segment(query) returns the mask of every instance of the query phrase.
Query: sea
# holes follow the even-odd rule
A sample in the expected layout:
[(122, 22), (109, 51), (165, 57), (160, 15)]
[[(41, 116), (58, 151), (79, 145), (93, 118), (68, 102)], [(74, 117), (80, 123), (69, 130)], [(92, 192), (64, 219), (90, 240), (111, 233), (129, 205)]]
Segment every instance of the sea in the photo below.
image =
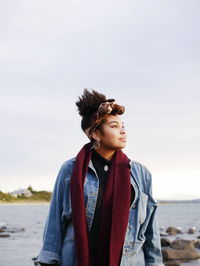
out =
[[(24, 228), (25, 231), (13, 233), (10, 233), (10, 237), (4, 238), (0, 238), (0, 266), (33, 266), (34, 264), (32, 258), (37, 256), (42, 246), (42, 240), (44, 227), (49, 209), (49, 203), (40, 204), (0, 204), (0, 224), (5, 224), (9, 227), (20, 228)], [(158, 204), (157, 212), (159, 225), (164, 231), (169, 226), (180, 227), (185, 234), (190, 227), (195, 227), (200, 236), (200, 203), (167, 203), (165, 204)], [(181, 266), (200, 266), (200, 260), (196, 260), (188, 263), (182, 263)], [(193, 235), (183, 234), (188, 237), (192, 239)]]

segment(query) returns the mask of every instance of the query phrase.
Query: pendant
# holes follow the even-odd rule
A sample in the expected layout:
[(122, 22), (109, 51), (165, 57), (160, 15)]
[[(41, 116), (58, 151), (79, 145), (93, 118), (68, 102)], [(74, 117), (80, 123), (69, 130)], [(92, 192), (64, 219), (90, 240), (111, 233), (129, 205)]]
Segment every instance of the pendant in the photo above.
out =
[(108, 166), (106, 164), (104, 167), (105, 172), (106, 171), (108, 170)]

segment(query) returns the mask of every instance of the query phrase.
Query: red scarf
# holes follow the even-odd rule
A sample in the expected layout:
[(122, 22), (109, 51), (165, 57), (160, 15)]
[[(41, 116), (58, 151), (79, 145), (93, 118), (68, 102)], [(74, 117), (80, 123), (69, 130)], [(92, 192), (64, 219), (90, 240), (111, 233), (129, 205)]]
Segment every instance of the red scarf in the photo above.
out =
[(121, 258), (122, 251), (128, 220), (130, 204), (130, 196), (131, 192), (130, 181), (130, 172), (129, 159), (120, 149), (115, 152), (112, 158), (112, 161), (108, 171), (108, 179), (106, 188), (103, 197), (101, 218), (99, 239), (97, 239), (98, 243), (98, 251), (97, 258), (95, 258), (95, 265), (92, 265), (90, 236), (86, 220), (86, 215), (84, 201), (84, 193), (83, 189), (85, 177), (87, 174), (89, 161), (90, 161), (92, 153), (91, 148), (91, 143), (87, 143), (82, 148), (77, 155), (71, 178), (70, 185), (72, 212), (72, 220), (74, 227), (75, 240), (77, 259), (78, 263), (77, 266), (119, 266)]

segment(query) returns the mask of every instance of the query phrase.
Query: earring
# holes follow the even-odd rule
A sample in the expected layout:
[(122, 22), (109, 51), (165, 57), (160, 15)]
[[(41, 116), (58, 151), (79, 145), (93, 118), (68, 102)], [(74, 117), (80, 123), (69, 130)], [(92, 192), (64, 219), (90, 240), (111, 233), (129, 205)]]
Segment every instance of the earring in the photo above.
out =
[(98, 149), (100, 146), (100, 140), (95, 140), (92, 145), (93, 148)]

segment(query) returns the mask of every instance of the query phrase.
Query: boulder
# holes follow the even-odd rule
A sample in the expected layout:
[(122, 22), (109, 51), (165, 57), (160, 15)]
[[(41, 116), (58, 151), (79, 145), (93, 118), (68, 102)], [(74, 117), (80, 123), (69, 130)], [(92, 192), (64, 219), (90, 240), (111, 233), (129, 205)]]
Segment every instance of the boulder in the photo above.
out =
[(172, 241), (170, 245), (171, 248), (176, 249), (180, 249), (178, 250), (185, 249), (189, 249), (187, 248), (191, 249), (195, 247), (194, 246), (195, 240), (190, 240), (176, 239), (177, 240)]
[(165, 262), (165, 266), (181, 266), (180, 262), (173, 261), (169, 262), (171, 261), (167, 262)]
[(3, 226), (0, 230), (0, 234), (1, 232), (5, 232), (14, 233), (21, 232), (25, 231), (25, 228), (14, 228), (16, 227), (10, 228), (4, 227), (3, 229)]
[(10, 237), (10, 234), (2, 233), (0, 233), (0, 238), (3, 238)]
[(5, 229), (6, 229), (6, 224), (1, 222), (0, 223), (0, 230)]
[(170, 235), (174, 235), (182, 233), (181, 229), (179, 228), (173, 227), (171, 226), (167, 228), (166, 232)]
[(194, 234), (196, 231), (196, 227), (192, 227), (188, 229), (188, 233), (190, 234)]
[(199, 248), (200, 250), (200, 240), (196, 240), (198, 241), (195, 241), (194, 246), (195, 248)]
[(165, 248), (161, 250), (163, 251), (162, 252), (163, 258), (165, 261), (174, 260), (192, 260), (200, 258), (200, 254), (194, 249), (179, 249)]
[(164, 247), (170, 246), (171, 242), (168, 238), (161, 238), (161, 246)]
[(9, 229), (4, 230), (7, 232), (14, 233), (21, 232), (25, 231), (25, 228), (13, 228)]

